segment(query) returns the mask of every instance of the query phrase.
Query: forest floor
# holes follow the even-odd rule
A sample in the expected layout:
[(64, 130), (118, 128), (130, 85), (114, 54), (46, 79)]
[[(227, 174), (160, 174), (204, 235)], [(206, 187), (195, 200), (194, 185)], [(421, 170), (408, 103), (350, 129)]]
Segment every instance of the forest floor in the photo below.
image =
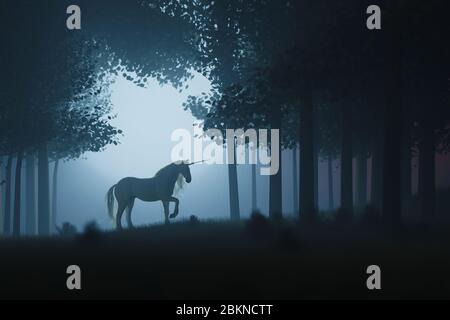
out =
[[(44, 238), (5, 238), (0, 241), (0, 298), (72, 298), (212, 299), (345, 299), (450, 298), (450, 225), (444, 224), (407, 226), (393, 237), (391, 233), (380, 228), (357, 224), (321, 223), (305, 226), (294, 221), (274, 222), (259, 217), (236, 223), (189, 221), (145, 227), (117, 232), (101, 232), (94, 229), (75, 236), (60, 236)], [(69, 291), (66, 286), (66, 267), (74, 264), (81, 267), (82, 289)], [(378, 265), (381, 269), (381, 290), (368, 290), (366, 268), (370, 265)]]

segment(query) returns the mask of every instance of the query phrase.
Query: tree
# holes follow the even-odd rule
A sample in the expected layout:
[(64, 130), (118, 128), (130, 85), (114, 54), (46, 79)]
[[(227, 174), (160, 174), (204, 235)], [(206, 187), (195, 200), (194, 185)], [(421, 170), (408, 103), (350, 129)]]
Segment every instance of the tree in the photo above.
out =
[[(198, 36), (202, 45), (200, 60), (204, 66), (204, 75), (208, 75), (212, 82), (215, 92), (209, 99), (204, 100), (191, 97), (187, 105), (187, 109), (195, 110), (203, 109), (208, 110), (210, 106), (195, 106), (197, 102), (209, 101), (222, 95), (232, 84), (241, 80), (245, 69), (252, 60), (252, 48), (248, 47), (244, 51), (242, 48), (250, 44), (246, 38), (243, 22), (249, 13), (249, 8), (253, 8), (257, 3), (254, 1), (236, 1), (215, 3), (214, 1), (200, 1), (197, 8), (195, 4), (183, 4), (188, 8), (187, 13), (202, 12), (195, 23), (199, 31)], [(228, 159), (230, 211), (230, 215), (236, 217), (240, 216), (237, 176), (237, 166), (233, 159)], [(204, 116), (209, 112), (194, 112), (192, 113), (197, 116)], [(234, 143), (228, 142), (228, 148), (234, 148)]]
[(328, 181), (328, 208), (330, 211), (334, 210), (334, 193), (333, 189), (334, 184), (333, 175), (333, 159), (330, 155), (327, 160)]
[(37, 230), (36, 227), (37, 223), (36, 208), (36, 198), (35, 181), (36, 177), (35, 166), (35, 152), (27, 152), (26, 157), (26, 216), (25, 218), (26, 226), (25, 230), (27, 235), (35, 235)]
[(293, 196), (294, 202), (293, 200), (294, 209), (294, 213), (298, 215), (299, 209), (298, 186), (298, 174), (297, 147), (293, 147), (292, 150), (293, 156), (292, 160), (293, 168), (292, 172), (293, 172)]
[(1, 156), (0, 161), (0, 234), (3, 234), (4, 230), (4, 223), (5, 213), (4, 209), (5, 209), (4, 205), (5, 199), (5, 186), (6, 182), (5, 177), (5, 158)]
[(4, 208), (3, 231), (5, 235), (9, 235), (11, 231), (11, 187), (12, 165), (12, 157), (11, 154), (8, 158), (6, 166), (5, 186), (5, 203)]
[[(14, 37), (7, 30), (1, 34), (3, 43), (7, 44), (7, 49), (2, 54), (2, 68), (11, 81), (2, 81), (1, 103), (4, 108), (2, 113), (5, 129), (1, 146), (4, 153), (17, 156), (13, 228), (14, 235), (18, 235), (20, 231), (21, 174), (23, 157), (26, 150), (31, 153), (38, 149), (38, 177), (39, 183), (38, 196), (39, 230), (41, 234), (49, 234), (49, 213), (48, 143), (65, 134), (59, 130), (62, 118), (67, 121), (66, 113), (58, 116), (72, 102), (80, 103), (77, 107), (86, 112), (86, 107), (81, 105), (88, 102), (86, 98), (102, 94), (100, 82), (104, 84), (105, 72), (97, 69), (94, 52), (98, 45), (93, 41), (88, 41), (77, 35), (50, 31), (55, 19), (51, 19), (40, 28), (34, 28), (37, 19), (43, 19), (32, 10), (43, 11), (40, 6), (21, 1), (17, 7), (11, 7), (11, 3), (3, 4), (8, 10), (8, 17), (5, 17), (20, 37)], [(23, 14), (27, 17), (19, 23), (13, 18)], [(78, 121), (90, 120), (85, 117)], [(47, 36), (42, 37), (47, 30)], [(21, 77), (16, 77), (19, 72)]]
[(252, 164), (251, 167), (251, 177), (252, 181), (251, 184), (252, 192), (251, 190), (252, 198), (252, 212), (254, 212), (258, 211), (257, 198), (257, 191), (256, 178), (257, 174), (256, 172), (257, 168), (256, 164)]
[(399, 4), (398, 0), (388, 2), (384, 13), (385, 19), (385, 63), (384, 67), (385, 77), (385, 87), (386, 99), (384, 113), (385, 119), (383, 157), (383, 216), (386, 223), (395, 229), (399, 228), (401, 223), (401, 196), (400, 173), (400, 142), (402, 129), (400, 84), (401, 74), (401, 29), (402, 23)]
[(67, 104), (65, 108), (59, 108), (56, 116), (57, 122), (57, 130), (54, 137), (49, 143), (50, 158), (54, 161), (53, 179), (52, 188), (52, 211), (51, 224), (54, 226), (56, 222), (57, 208), (57, 185), (59, 160), (70, 160), (78, 158), (85, 152), (100, 152), (109, 144), (118, 144), (117, 135), (122, 134), (122, 131), (113, 127), (108, 122), (113, 118), (109, 115), (111, 108), (109, 86), (110, 79), (106, 78), (93, 83), (91, 87), (83, 94)]
[(38, 151), (38, 235), (50, 235), (50, 206), (49, 183), (49, 168), (48, 164), (49, 162), (47, 144), (43, 144)]
[(23, 151), (20, 151), (17, 157), (16, 165), (15, 180), (14, 203), (14, 210), (13, 231), (13, 235), (19, 235), (20, 233), (20, 215), (21, 209), (20, 211), (21, 201), (21, 175), (23, 158), (24, 154)]
[[(402, 9), (406, 8), (417, 14), (405, 16), (403, 18), (410, 28), (403, 30), (403, 49), (408, 51), (407, 59), (403, 59), (404, 69), (403, 85), (410, 94), (402, 96), (405, 102), (404, 106), (408, 121), (404, 135), (409, 141), (409, 150), (405, 151), (405, 162), (411, 162), (411, 152), (419, 152), (419, 210), (423, 219), (433, 219), (436, 214), (436, 177), (435, 158), (437, 153), (447, 153), (450, 125), (450, 121), (448, 81), (448, 57), (450, 53), (450, 46), (442, 41), (446, 28), (444, 13), (448, 10), (448, 2), (436, 0), (425, 4), (419, 1), (409, 2), (403, 5)], [(404, 174), (404, 185), (403, 190), (410, 191), (410, 178)], [(402, 197), (407, 200), (406, 196)]]

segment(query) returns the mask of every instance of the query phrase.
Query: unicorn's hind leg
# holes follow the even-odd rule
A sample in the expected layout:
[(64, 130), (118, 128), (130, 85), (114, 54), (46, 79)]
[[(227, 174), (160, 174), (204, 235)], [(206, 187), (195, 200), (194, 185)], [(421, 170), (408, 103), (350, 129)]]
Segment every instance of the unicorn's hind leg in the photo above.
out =
[(132, 225), (131, 214), (134, 204), (135, 198), (132, 198), (129, 203), (126, 209), (126, 215), (127, 223), (129, 228), (134, 228), (133, 223)]
[(122, 227), (121, 221), (123, 213), (126, 208), (126, 204), (119, 202), (116, 218), (116, 228), (120, 230)]

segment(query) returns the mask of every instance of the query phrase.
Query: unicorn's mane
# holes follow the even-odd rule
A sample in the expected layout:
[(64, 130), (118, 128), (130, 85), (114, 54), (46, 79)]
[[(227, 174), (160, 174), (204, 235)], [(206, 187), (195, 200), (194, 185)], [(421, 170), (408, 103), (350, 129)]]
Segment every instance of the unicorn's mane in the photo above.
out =
[(183, 189), (186, 183), (185, 182), (184, 178), (182, 174), (179, 174), (176, 181), (174, 193), (177, 194)]
[[(174, 191), (175, 194), (178, 194), (184, 187), (186, 182), (182, 174), (180, 173), (179, 173), (176, 180)], [(170, 174), (172, 170), (177, 169), (175, 168), (174, 167), (179, 164), (177, 163), (172, 163), (160, 169), (155, 175), (155, 177)]]
[(173, 163), (170, 164), (162, 168), (158, 171), (157, 172), (155, 175), (155, 176), (159, 176), (164, 174), (168, 172), (167, 171), (171, 169), (175, 164)]

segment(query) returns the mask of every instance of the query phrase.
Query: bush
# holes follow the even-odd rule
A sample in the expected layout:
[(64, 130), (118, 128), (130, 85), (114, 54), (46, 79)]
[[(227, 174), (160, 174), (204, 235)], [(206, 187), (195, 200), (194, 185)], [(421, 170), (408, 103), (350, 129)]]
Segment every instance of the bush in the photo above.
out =
[(284, 228), (279, 232), (278, 239), (278, 243), (281, 248), (289, 251), (293, 251), (298, 250), (300, 246), (298, 240), (295, 235), (293, 230), (290, 228)]
[(189, 223), (192, 225), (196, 225), (200, 223), (199, 218), (197, 216), (193, 215), (191, 215), (189, 219)]
[(56, 225), (56, 229), (59, 234), (63, 236), (72, 236), (76, 234), (78, 232), (76, 227), (72, 224), (69, 222), (64, 222), (61, 227), (61, 228)]
[(361, 221), (363, 225), (374, 226), (378, 226), (381, 222), (381, 216), (378, 210), (375, 206), (371, 205), (367, 205), (364, 209)]
[(353, 215), (347, 210), (341, 207), (341, 208), (338, 209), (334, 215), (334, 221), (339, 224), (347, 224), (353, 221)]
[(80, 240), (83, 242), (89, 243), (93, 243), (98, 242), (101, 237), (102, 233), (102, 232), (98, 225), (96, 221), (91, 221), (86, 224), (84, 228), (83, 234), (81, 235)]
[(260, 236), (266, 235), (270, 230), (270, 225), (268, 219), (268, 218), (263, 215), (258, 211), (256, 211), (251, 214), (250, 218), (246, 223), (245, 227), (246, 231), (250, 233), (251, 235)]

